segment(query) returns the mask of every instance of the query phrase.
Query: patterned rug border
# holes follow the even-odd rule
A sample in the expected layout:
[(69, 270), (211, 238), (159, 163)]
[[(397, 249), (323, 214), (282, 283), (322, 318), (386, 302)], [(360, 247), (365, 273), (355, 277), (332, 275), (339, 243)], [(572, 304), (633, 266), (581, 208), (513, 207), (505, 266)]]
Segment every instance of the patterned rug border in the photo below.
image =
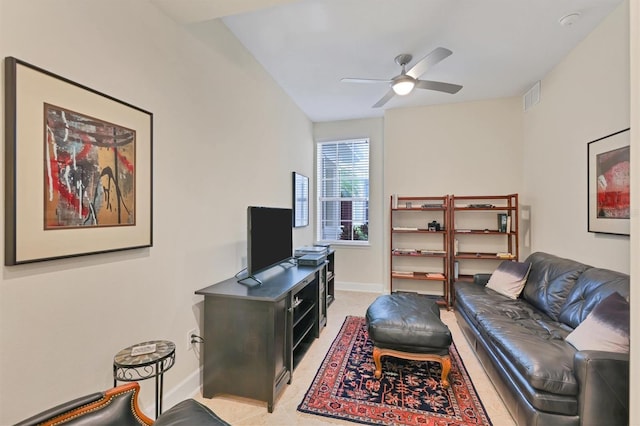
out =
[[(361, 323), (366, 320), (364, 317), (356, 316), (346, 316), (338, 332), (334, 338), (307, 391), (302, 401), (297, 408), (298, 411), (309, 414), (362, 424), (373, 425), (397, 424), (397, 423), (381, 421), (367, 420), (359, 418), (351, 418), (318, 411), (303, 407), (318, 386), (318, 382), (324, 373), (336, 350), (336, 346), (350, 321), (357, 320)], [(488, 426), (493, 426), (485, 407), (478, 395), (477, 390), (469, 375), (466, 367), (453, 342), (450, 349), (450, 354), (453, 363), (459, 366), (458, 372), (469, 389), (469, 395), (474, 404), (480, 409), (478, 420), (483, 423), (476, 423), (464, 422), (446, 415), (435, 413), (427, 413), (433, 420), (427, 424), (450, 424), (448, 423), (441, 423), (437, 420), (453, 421), (456, 425), (469, 424), (480, 424)], [(401, 408), (409, 412), (413, 412), (420, 415), (425, 415), (425, 411), (408, 408)], [(364, 401), (357, 403), (366, 406), (378, 406), (381, 404)], [(339, 369), (341, 371), (345, 369), (348, 357), (344, 357)], [(348, 350), (350, 354), (356, 339), (352, 337)], [(456, 412), (460, 411), (456, 404)], [(448, 392), (452, 392), (451, 388)]]

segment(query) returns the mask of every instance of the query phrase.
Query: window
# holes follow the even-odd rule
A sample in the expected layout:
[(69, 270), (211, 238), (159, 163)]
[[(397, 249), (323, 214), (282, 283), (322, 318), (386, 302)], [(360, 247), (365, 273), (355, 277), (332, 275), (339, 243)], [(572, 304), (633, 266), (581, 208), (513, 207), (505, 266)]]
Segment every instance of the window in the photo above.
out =
[(368, 231), (369, 219), (369, 139), (359, 139), (317, 143), (317, 195), (318, 199), (317, 208), (317, 240), (321, 241), (358, 244), (367, 243), (369, 239)]

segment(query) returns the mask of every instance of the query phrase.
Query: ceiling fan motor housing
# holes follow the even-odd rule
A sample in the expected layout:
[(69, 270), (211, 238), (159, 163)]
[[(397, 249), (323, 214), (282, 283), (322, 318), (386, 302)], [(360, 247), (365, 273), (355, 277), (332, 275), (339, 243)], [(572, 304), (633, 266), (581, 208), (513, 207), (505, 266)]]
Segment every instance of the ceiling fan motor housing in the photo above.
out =
[(403, 67), (409, 63), (412, 59), (412, 55), (410, 54), (401, 54), (395, 57), (395, 62), (399, 65)]

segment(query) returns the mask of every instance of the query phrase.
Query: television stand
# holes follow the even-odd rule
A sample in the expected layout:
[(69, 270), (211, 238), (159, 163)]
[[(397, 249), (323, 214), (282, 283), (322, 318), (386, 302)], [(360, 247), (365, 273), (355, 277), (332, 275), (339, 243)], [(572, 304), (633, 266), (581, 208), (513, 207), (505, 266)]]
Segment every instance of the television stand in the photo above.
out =
[(203, 351), (203, 396), (207, 399), (219, 394), (233, 395), (267, 402), (268, 411), (273, 412), (276, 397), (292, 379), (293, 371), (326, 324), (326, 282), (320, 282), (326, 278), (326, 264), (315, 266), (292, 266), (288, 268), (275, 267), (256, 275), (263, 285), (251, 287), (239, 283), (234, 277), (194, 292), (204, 296)]

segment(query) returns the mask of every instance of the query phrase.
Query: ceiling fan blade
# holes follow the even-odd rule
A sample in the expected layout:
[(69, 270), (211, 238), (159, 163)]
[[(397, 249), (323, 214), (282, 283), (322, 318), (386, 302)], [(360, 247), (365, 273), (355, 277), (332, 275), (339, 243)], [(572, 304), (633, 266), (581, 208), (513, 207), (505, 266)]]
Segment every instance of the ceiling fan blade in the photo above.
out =
[(374, 108), (378, 108), (382, 106), (388, 102), (395, 94), (395, 93), (391, 88), (381, 99), (372, 106)]
[(443, 92), (451, 94), (457, 93), (463, 86), (459, 85), (441, 82), (424, 80), (417, 80), (415, 86), (416, 88), (425, 89)]
[(452, 54), (452, 51), (448, 49), (442, 47), (438, 47), (415, 64), (406, 74), (412, 77), (417, 79), (422, 75), (431, 67), (435, 65)]
[(352, 78), (343, 78), (339, 81), (343, 82), (352, 83), (390, 83), (391, 81), (392, 80), (384, 79), (372, 79)]

